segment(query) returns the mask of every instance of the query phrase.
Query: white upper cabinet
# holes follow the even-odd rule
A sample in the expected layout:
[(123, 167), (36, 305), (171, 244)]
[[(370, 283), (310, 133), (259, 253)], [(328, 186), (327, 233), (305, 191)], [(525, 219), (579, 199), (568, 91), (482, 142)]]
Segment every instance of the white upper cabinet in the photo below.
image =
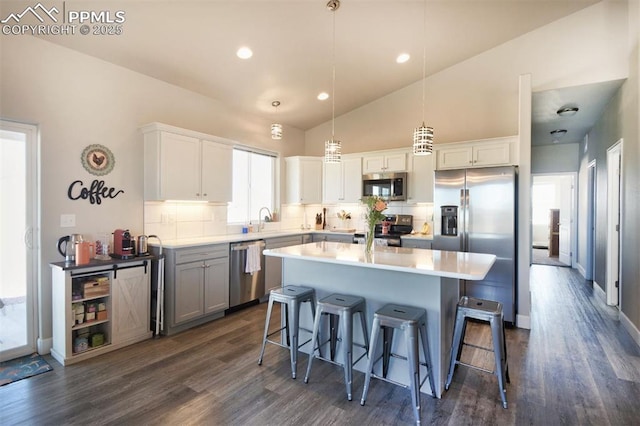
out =
[(286, 178), (286, 203), (313, 204), (320, 204), (322, 201), (322, 164), (323, 162), (321, 157), (302, 157), (298, 156), (285, 158)]
[[(148, 188), (152, 190), (151, 199), (187, 199), (191, 200), (199, 199), (200, 183), (200, 139), (164, 132), (149, 136), (155, 141), (149, 143), (155, 145), (159, 157), (156, 162), (159, 166), (157, 170), (157, 176)], [(145, 178), (145, 191), (147, 188), (147, 182)], [(147, 156), (145, 151), (145, 161)], [(149, 168), (153, 170), (154, 166)]]
[(407, 171), (407, 152), (399, 152), (395, 153), (364, 155), (362, 159), (363, 169), (363, 174), (390, 172), (403, 172)]
[(418, 156), (414, 155), (411, 157), (412, 167), (408, 175), (408, 193), (407, 202), (412, 203), (433, 202), (434, 178), (434, 155)]
[(323, 203), (356, 203), (360, 201), (362, 192), (362, 161), (361, 157), (347, 157), (343, 156), (341, 163), (324, 163), (323, 174)]
[(215, 137), (155, 123), (143, 128), (144, 138), (144, 195), (146, 200), (192, 200), (220, 202), (232, 201), (232, 146), (214, 141)]
[(508, 137), (465, 142), (447, 144), (442, 146), (436, 146), (437, 170), (449, 169), (493, 166), (506, 165), (518, 165), (518, 140), (517, 136)]
[(211, 201), (232, 201), (232, 176), (233, 148), (229, 145), (212, 142), (207, 140), (202, 140), (202, 163), (201, 184), (202, 198)]

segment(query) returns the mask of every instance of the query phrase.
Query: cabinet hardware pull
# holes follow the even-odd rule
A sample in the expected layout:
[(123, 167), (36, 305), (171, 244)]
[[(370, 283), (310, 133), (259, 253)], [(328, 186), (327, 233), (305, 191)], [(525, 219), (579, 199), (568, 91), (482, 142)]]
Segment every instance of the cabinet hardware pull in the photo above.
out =
[(145, 259), (141, 265), (136, 265), (124, 266), (120, 267), (116, 264), (113, 265), (114, 279), (118, 278), (117, 277), (117, 271), (120, 270), (135, 268), (140, 267), (144, 267), (145, 275), (147, 272), (147, 267), (148, 261), (146, 260)]

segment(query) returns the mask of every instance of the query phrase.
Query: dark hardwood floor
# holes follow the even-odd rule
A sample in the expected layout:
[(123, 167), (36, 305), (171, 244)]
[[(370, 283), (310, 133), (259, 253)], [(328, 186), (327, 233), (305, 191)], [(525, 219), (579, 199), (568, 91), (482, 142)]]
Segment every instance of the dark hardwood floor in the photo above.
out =
[[(0, 424), (57, 425), (67, 424), (258, 425), (319, 425), (332, 424), (345, 425), (412, 424), (414, 420), (407, 390), (378, 380), (372, 382), (366, 406), (362, 407), (358, 402), (362, 389), (363, 373), (354, 372), (354, 400), (350, 402), (345, 399), (341, 369), (326, 362), (316, 362), (309, 385), (302, 380), (308, 358), (301, 356), (297, 381), (290, 378), (288, 352), (272, 345), (268, 346), (263, 366), (257, 364), (266, 306), (262, 305), (239, 312), (220, 320), (174, 336), (154, 339), (68, 367), (63, 367), (47, 355), (55, 371), (0, 387)], [(507, 385), (508, 410), (502, 409), (495, 376), (459, 367), (449, 391), (439, 400), (422, 395), (422, 423), (444, 425), (640, 425), (640, 350), (618, 321), (616, 311), (597, 300), (589, 283), (569, 268), (534, 265), (532, 269), (532, 330), (507, 329), (507, 338), (511, 383)], [(468, 330), (469, 340), (488, 345), (490, 338), (488, 327), (470, 323)], [(491, 354), (466, 348), (463, 357), (469, 362), (491, 366)]]

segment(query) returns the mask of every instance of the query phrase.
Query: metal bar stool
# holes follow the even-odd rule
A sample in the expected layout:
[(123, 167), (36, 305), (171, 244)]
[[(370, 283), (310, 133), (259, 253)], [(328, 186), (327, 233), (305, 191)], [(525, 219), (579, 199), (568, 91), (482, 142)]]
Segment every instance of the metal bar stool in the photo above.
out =
[[(292, 378), (296, 379), (298, 349), (312, 340), (310, 339), (298, 345), (299, 335), (299, 328), (311, 333), (313, 331), (299, 327), (299, 316), (301, 303), (309, 302), (312, 314), (315, 318), (315, 293), (314, 289), (298, 286), (289, 285), (284, 287), (271, 290), (268, 305), (261, 351), (259, 356), (258, 365), (262, 365), (263, 358), (267, 342), (290, 350)], [(286, 304), (285, 315), (285, 326), (269, 333), (269, 327), (273, 304), (275, 302)], [(282, 331), (286, 329), (286, 345), (268, 338), (272, 335)]]
[[(433, 378), (427, 335), (427, 315), (424, 309), (392, 304), (388, 304), (374, 313), (369, 353), (361, 404), (365, 404), (371, 377), (377, 378), (411, 390), (412, 404), (417, 424), (420, 424), (420, 389), (428, 377), (432, 395), (436, 395)], [(391, 357), (407, 360), (411, 385), (407, 386), (386, 378)], [(401, 356), (391, 352), (394, 329), (403, 330), (407, 346), (407, 357)], [(381, 327), (383, 331), (383, 352), (381, 356), (374, 360), (375, 350)], [(375, 364), (383, 358), (382, 376), (376, 375), (373, 371)], [(421, 343), (425, 359), (424, 363), (419, 360), (418, 334), (420, 334)], [(426, 376), (421, 382), (420, 377), (420, 365), (426, 366), (427, 370)]]
[[(310, 355), (304, 382), (308, 383), (313, 358), (316, 357), (315, 350), (319, 351), (319, 358), (343, 367), (348, 401), (352, 399), (352, 389), (353, 365), (365, 356), (369, 348), (365, 314), (365, 299), (361, 297), (338, 294), (332, 294), (318, 302), (314, 323), (312, 340), (319, 346), (314, 347)], [(356, 313), (360, 313), (362, 331), (365, 343), (361, 345), (353, 342), (353, 317)], [(329, 338), (322, 343), (318, 342), (322, 316), (328, 314), (330, 322), (330, 329)], [(335, 363), (336, 346), (338, 341), (341, 341), (341, 349), (343, 364)], [(320, 349), (325, 343), (330, 343), (330, 359), (323, 358)], [(364, 353), (353, 363), (353, 346), (364, 348)], [(338, 338), (338, 327), (340, 332), (340, 338)]]
[[(503, 408), (507, 408), (505, 381), (510, 382), (508, 370), (506, 340), (505, 335), (502, 304), (498, 302), (463, 296), (457, 305), (453, 339), (452, 344), (450, 365), (445, 387), (448, 390), (453, 378), (454, 371), (457, 363), (474, 369), (493, 374), (497, 376)], [(464, 340), (467, 322), (469, 318), (490, 323), (492, 335), (492, 349), (466, 343)], [(495, 369), (492, 371), (460, 361), (463, 345), (473, 347), (494, 353), (495, 363)]]

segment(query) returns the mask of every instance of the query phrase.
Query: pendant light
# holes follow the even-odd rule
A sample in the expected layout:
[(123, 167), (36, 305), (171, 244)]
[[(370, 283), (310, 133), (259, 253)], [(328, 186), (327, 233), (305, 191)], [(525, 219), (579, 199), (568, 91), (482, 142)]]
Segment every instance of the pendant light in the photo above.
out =
[(423, 22), (423, 64), (422, 87), (422, 125), (414, 130), (413, 137), (413, 155), (432, 155), (433, 147), (434, 128), (425, 126), (425, 90), (426, 68), (426, 0), (424, 1)]
[(324, 161), (327, 163), (340, 163), (341, 159), (341, 142), (335, 139), (335, 62), (335, 12), (340, 6), (340, 0), (330, 0), (327, 4), (328, 9), (333, 12), (333, 31), (332, 38), (333, 36), (332, 57), (332, 122), (331, 139), (325, 141), (325, 157)]
[[(278, 140), (282, 139), (283, 129), (282, 130), (282, 125), (278, 123), (275, 123), (271, 125), (271, 135), (272, 139), (277, 140)], [(280, 104), (280, 101), (272, 101), (272, 105), (276, 110), (277, 112), (277, 108)]]

